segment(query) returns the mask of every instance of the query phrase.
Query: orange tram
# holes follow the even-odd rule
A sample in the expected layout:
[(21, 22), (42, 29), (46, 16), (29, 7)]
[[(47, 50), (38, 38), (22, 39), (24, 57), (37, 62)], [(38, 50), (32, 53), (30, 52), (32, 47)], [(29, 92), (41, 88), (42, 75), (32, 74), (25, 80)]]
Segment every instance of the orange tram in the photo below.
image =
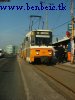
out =
[(50, 30), (32, 30), (34, 31), (29, 31), (31, 32), (27, 33), (23, 42), (20, 49), (20, 56), (27, 61), (27, 62), (32, 63), (36, 61), (46, 62), (50, 62), (53, 56), (53, 52), (52, 41), (52, 31)]

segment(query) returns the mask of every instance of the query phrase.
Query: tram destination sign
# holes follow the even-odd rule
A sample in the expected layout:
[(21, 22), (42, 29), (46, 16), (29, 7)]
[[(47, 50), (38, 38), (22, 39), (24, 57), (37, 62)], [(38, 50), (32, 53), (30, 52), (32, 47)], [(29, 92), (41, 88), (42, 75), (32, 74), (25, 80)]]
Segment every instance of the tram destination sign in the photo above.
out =
[(48, 35), (49, 35), (49, 32), (42, 31), (38, 31), (36, 34)]
[(45, 35), (39, 34), (41, 35), (36, 35), (36, 37), (42, 38), (40, 37), (45, 38), (50, 38), (50, 36), (49, 35)]

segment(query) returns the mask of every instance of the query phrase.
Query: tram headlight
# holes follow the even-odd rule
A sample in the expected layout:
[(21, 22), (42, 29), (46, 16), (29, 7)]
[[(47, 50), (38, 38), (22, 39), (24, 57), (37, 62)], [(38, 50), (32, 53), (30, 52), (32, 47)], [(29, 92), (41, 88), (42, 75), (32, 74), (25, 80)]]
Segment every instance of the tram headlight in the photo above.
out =
[(50, 50), (48, 50), (49, 55), (52, 55), (52, 51)]
[(36, 52), (37, 55), (39, 55), (39, 52)]
[(36, 54), (39, 55), (40, 50), (36, 50)]
[(51, 53), (53, 52), (49, 52), (49, 55), (53, 54)]

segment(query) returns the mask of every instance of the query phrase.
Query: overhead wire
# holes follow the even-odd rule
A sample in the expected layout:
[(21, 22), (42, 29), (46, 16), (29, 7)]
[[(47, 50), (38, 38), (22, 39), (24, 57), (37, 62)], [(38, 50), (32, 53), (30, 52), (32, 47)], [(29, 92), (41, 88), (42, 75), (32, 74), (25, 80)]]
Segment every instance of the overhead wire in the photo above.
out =
[[(52, 27), (52, 31), (54, 31), (59, 28), (65, 25), (70, 22), (72, 21), (70, 20), (68, 21), (67, 21), (53, 28)], [(59, 21), (61, 17), (61, 15), (64, 13), (60, 13), (57, 18), (60, 18), (58, 19)], [(66, 3), (65, 3), (67, 7), (68, 2), (69, 4), (68, 0), (66, 0)], [(67, 10), (68, 12), (66, 13), (71, 13)], [(56, 36), (57, 36), (57, 35), (53, 35)], [(70, 8), (69, 6), (68, 8)], [(61, 35), (62, 35), (62, 34), (61, 33)], [(58, 35), (58, 36), (59, 36), (60, 35)], [(57, 20), (56, 20), (56, 21), (57, 21)]]
[[(56, 21), (60, 20), (61, 17), (63, 13), (61, 11), (58, 15), (57, 13), (57, 17)], [(66, 7), (68, 3), (68, 0), (65, 1)]]
[(51, 29), (54, 30), (60, 27), (61, 27), (66, 24), (70, 22), (72, 20), (70, 20), (66, 22), (57, 26), (54, 28)]

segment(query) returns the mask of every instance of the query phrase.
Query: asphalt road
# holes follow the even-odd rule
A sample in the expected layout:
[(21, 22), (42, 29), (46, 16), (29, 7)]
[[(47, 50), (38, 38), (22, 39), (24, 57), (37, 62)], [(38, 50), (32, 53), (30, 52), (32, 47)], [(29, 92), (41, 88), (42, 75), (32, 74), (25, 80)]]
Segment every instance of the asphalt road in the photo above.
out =
[(58, 92), (48, 84), (48, 83), (43, 77), (42, 78), (40, 74), (35, 71), (37, 70), (34, 70), (34, 68), (35, 66), (31, 64), (29, 64), (19, 57), (15, 58), (16, 57), (9, 57), (11, 58), (6, 58), (0, 59), (0, 100), (69, 100), (71, 99), (66, 99), (65, 96)]
[(11, 58), (0, 59), (0, 100), (26, 100), (26, 95), (25, 94), (23, 82), (21, 76), (20, 69), (17, 61), (15, 57), (11, 57)]

